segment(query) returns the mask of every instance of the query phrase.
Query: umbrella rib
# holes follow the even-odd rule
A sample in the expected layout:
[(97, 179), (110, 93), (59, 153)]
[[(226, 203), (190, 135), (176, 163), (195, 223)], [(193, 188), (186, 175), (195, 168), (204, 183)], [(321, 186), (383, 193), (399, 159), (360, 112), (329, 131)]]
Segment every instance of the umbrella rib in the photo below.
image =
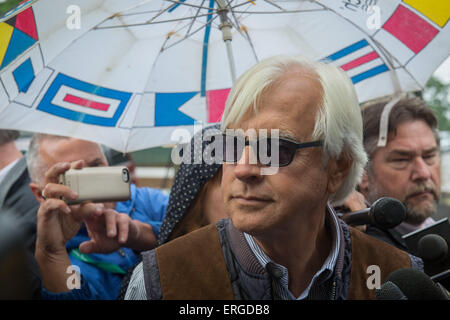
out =
[[(160, 23), (178, 21), (180, 20), (192, 18), (193, 17), (186, 18), (172, 19), (164, 21), (153, 22), (156, 18), (160, 16), (164, 13), (172, 9), (178, 5), (180, 4), (178, 3), (173, 3), (164, 9), (160, 11), (154, 16), (148, 20), (144, 23), (135, 24), (131, 24), (127, 25), (123, 24), (114, 26), (110, 26), (102, 27), (97, 26), (93, 29), (106, 29), (119, 28), (126, 27), (139, 26), (146, 25), (154, 23)], [(118, 16), (116, 14), (107, 19), (112, 19)], [(127, 14), (129, 15), (133, 15), (134, 14)], [(139, 13), (135, 13), (134, 15), (135, 15)], [(153, 11), (149, 11), (147, 12), (151, 12)], [(176, 1), (171, 1), (174, 2)]]
[(165, 0), (174, 3), (175, 5), (179, 5), (188, 6), (201, 9), (209, 10), (211, 8), (207, 7), (204, 7), (203, 5), (204, 1), (203, 1), (201, 6), (188, 3), (174, 0)]
[(264, 0), (265, 2), (283, 11), (287, 11), (285, 9), (280, 6), (276, 4), (271, 0)]
[(247, 5), (252, 1), (250, 0), (249, 1), (240, 3), (234, 6), (230, 7), (231, 11), (232, 10), (235, 8), (240, 7), (246, 5)]
[(10, 95), (6, 89), (5, 84), (4, 84), (2, 79), (0, 79), (0, 82), (1, 86), (6, 94), (7, 95), (8, 103), (8, 104), (12, 102), (14, 100), (11, 100)]
[(146, 22), (150, 23), (155, 19), (164, 13), (170, 10), (176, 6), (176, 4), (172, 4), (161, 11), (149, 20)]
[[(203, 1), (201, 6), (198, 6), (187, 3), (179, 2), (181, 1), (170, 0), (166, 0), (174, 3), (170, 5), (170, 6), (162, 10), (154, 10), (144, 11), (132, 13), (120, 13), (120, 16), (128, 16), (139, 15), (157, 12), (158, 13), (156, 17), (167, 11), (172, 9), (178, 5), (183, 5), (188, 6), (195, 7), (199, 9), (210, 9), (207, 7), (203, 7), (204, 0)], [(117, 15), (118, 14), (111, 15), (113, 16), (108, 17), (108, 19), (112, 19), (116, 17)], [(155, 18), (154, 16), (151, 20)]]
[(183, 17), (184, 18), (171, 19), (159, 21), (149, 21), (142, 23), (130, 24), (126, 24), (110, 26), (104, 26), (102, 27), (98, 26), (94, 28), (96, 29), (111, 29), (118, 28), (131, 27), (147, 25), (164, 23), (180, 21), (193, 19), (194, 18), (200, 17), (213, 15), (215, 13), (210, 13), (206, 14), (203, 14), (195, 16)]
[[(99, 27), (101, 24), (108, 20), (111, 20), (119, 16), (127, 16), (139, 14), (140, 13), (130, 14), (125, 14), (117, 13), (109, 17), (99, 24), (92, 29), (108, 29), (122, 27), (127, 27), (127, 25), (123, 25), (106, 27)], [(148, 24), (148, 22), (153, 20), (165, 12), (176, 6), (176, 4), (172, 4), (161, 11), (157, 11), (159, 12), (153, 17), (144, 24)], [(151, 12), (153, 11), (149, 11), (146, 13)]]
[[(188, 35), (192, 28), (192, 27), (196, 20), (200, 12), (201, 8), (198, 8), (195, 16), (192, 20), (190, 24), (186, 33), (186, 37)], [(203, 6), (203, 5), (206, 0), (202, 0), (202, 2), (201, 6)]]
[(210, 21), (207, 22), (191, 33), (190, 34), (186, 34), (183, 38), (173, 43), (166, 47), (161, 49), (161, 50), (165, 50), (168, 49), (173, 46), (183, 41), (194, 34), (200, 31), (205, 27), (213, 22), (218, 16), (216, 15), (217, 16), (213, 16)]
[(385, 57), (387, 61), (388, 67), (391, 72), (394, 73), (395, 81), (398, 83), (393, 85), (398, 87), (397, 89), (401, 90), (401, 86), (397, 77), (396, 72), (396, 68), (395, 68), (392, 60), (395, 60), (398, 64), (402, 66), (404, 71), (409, 75), (422, 90), (425, 89), (415, 78), (406, 68), (406, 66), (402, 65), (398, 60), (396, 57), (392, 56), (390, 52), (380, 43), (375, 39), (371, 38), (372, 41), (377, 44), (378, 48), (382, 52)]
[[(324, 9), (310, 9), (304, 10), (300, 9), (296, 10), (288, 10), (279, 6), (276, 4), (271, 0), (263, 0), (266, 2), (280, 9), (282, 11), (254, 11), (248, 10), (244, 11), (234, 10), (234, 8), (249, 4), (250, 1), (241, 3), (234, 6), (230, 6), (230, 11), (234, 13), (251, 14), (270, 14), (289, 13), (309, 12), (322, 11), (327, 11), (327, 10), (324, 6), (320, 4), (323, 8)], [(251, 7), (252, 6), (247, 7), (250, 9)]]
[(257, 14), (277, 14), (294, 13), (298, 13), (324, 11), (328, 11), (324, 9), (310, 9), (304, 10), (300, 9), (298, 10), (292, 10), (274, 11), (238, 11), (236, 10), (233, 12), (238, 13)]
[[(162, 11), (158, 10), (147, 10), (149, 11), (144, 11), (132, 13), (122, 13), (119, 15), (123, 17), (126, 16), (131, 16), (147, 14), (151, 13), (155, 13), (155, 12), (159, 13)], [(109, 19), (113, 19), (117, 17), (118, 15), (116, 14), (109, 17), (107, 18)]]
[[(164, 46), (168, 41), (173, 34), (177, 34), (177, 33), (187, 27), (186, 26), (185, 24), (178, 29), (169, 33), (166, 38), (162, 47), (163, 49), (164, 47)], [(189, 25), (187, 32), (186, 30), (186, 35), (182, 38), (185, 39), (189, 37), (189, 32), (190, 32), (195, 21), (198, 15), (199, 10), (198, 12), (197, 10), (197, 15), (194, 17)], [(205, 1), (207, 0), (202, 0)]]
[[(241, 29), (241, 26), (233, 10), (230, 10), (232, 18), (233, 18), (235, 23), (233, 23), (234, 22), (230, 20), (232, 23), (237, 31), (245, 38), (246, 38), (251, 48), (254, 55), (256, 61), (259, 61), (252, 41), (246, 29)], [(227, 0), (227, 4), (231, 9), (231, 1), (234, 1), (232, 0)]]
[(239, 26), (239, 22), (234, 12), (231, 8), (231, 1), (234, 1), (232, 0), (226, 0), (228, 8), (230, 8), (231, 15), (234, 20), (234, 23), (231, 19), (230, 21), (233, 25), (236, 30), (243, 36), (244, 36), (242, 32), (242, 31)]
[[(94, 30), (120, 28), (140, 26), (152, 24), (172, 22), (193, 19), (197, 19), (198, 17), (209, 16), (214, 14), (214, 12), (210, 13), (201, 14), (197, 14), (194, 16), (185, 17), (181, 18), (164, 20), (160, 21), (153, 21), (158, 17), (169, 10), (178, 5), (182, 5), (196, 7), (202, 9), (210, 9), (209, 7), (205, 7), (193, 5), (173, 0), (166, 0), (174, 3), (161, 11), (153, 17), (147, 21), (143, 23), (129, 24), (125, 24), (110, 26), (101, 26), (101, 24), (108, 20), (115, 18), (118, 15), (113, 15), (92, 29), (96, 29)], [(244, 5), (248, 4), (248, 1), (229, 8), (232, 9)], [(127, 15), (133, 15), (132, 13)], [(137, 14), (139, 13), (134, 13)]]
[(135, 9), (146, 4), (151, 2), (153, 0), (145, 0), (140, 3), (132, 6), (128, 8), (121, 11), (122, 12), (117, 12), (112, 15), (105, 20), (116, 18), (114, 17), (119, 16), (128, 16), (141, 14), (145, 14), (150, 12), (154, 12), (157, 10), (147, 11), (142, 11), (134, 13), (121, 13), (130, 10)]
[(311, 11), (323, 11), (323, 10), (332, 12), (333, 13), (342, 19), (353, 25), (353, 26), (366, 35), (371, 39), (372, 39), (371, 35), (369, 34), (363, 29), (357, 25), (357, 24), (350, 20), (337, 13), (337, 12), (327, 6), (317, 2), (317, 4), (323, 7), (325, 9), (321, 10), (315, 9)]
[(251, 48), (255, 58), (256, 62), (260, 61), (259, 60), (255, 49), (252, 41), (249, 34), (248, 34), (247, 30), (244, 30), (245, 36), (246, 37)]
[[(327, 11), (323, 9), (319, 9), (301, 10), (287, 10), (283, 8), (282, 10), (287, 13), (292, 12), (299, 12), (318, 11)], [(236, 11), (234, 12), (241, 13), (280, 13), (279, 11), (275, 11), (269, 12), (270, 11), (265, 12), (241, 11)], [(232, 6), (231, 5), (230, 10), (232, 10), (238, 7), (245, 6), (243, 5), (248, 5), (251, 1), (249, 0), (249, 1), (237, 4), (238, 5)], [(317, 4), (319, 4), (318, 2)]]

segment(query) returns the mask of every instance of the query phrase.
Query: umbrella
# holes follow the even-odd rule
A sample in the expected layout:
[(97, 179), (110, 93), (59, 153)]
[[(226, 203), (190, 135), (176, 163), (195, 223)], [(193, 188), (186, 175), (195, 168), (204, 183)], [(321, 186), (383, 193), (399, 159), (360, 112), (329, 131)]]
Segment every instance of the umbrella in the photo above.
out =
[(127, 152), (176, 142), (181, 135), (179, 130), (198, 131), (203, 124), (219, 122), (226, 98), (235, 78), (261, 59), (279, 54), (301, 54), (310, 58), (334, 63), (346, 71), (355, 86), (360, 102), (396, 93), (422, 90), (430, 75), (450, 53), (449, 1), (391, 0), (320, 0), (316, 1), (268, 0), (126, 0), (40, 0), (23, 2), (20, 9), (2, 18), (0, 25), (0, 127), (72, 136), (98, 142), (117, 150)]

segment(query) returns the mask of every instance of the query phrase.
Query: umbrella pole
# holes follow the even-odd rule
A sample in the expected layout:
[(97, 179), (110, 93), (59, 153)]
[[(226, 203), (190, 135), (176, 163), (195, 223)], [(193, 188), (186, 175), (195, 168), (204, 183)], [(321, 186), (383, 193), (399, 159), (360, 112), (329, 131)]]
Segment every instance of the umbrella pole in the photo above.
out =
[(233, 85), (235, 83), (236, 77), (235, 64), (231, 46), (232, 38), (231, 30), (232, 26), (228, 19), (227, 14), (229, 10), (226, 6), (225, 2), (222, 0), (216, 0), (219, 8), (217, 11), (221, 21), (219, 28), (222, 32), (223, 40), (226, 46), (227, 53), (229, 64), (232, 81)]
[(226, 40), (225, 43), (226, 46), (229, 63), (232, 81), (233, 85), (234, 84), (236, 79), (236, 75), (234, 59), (232, 51), (231, 40)]

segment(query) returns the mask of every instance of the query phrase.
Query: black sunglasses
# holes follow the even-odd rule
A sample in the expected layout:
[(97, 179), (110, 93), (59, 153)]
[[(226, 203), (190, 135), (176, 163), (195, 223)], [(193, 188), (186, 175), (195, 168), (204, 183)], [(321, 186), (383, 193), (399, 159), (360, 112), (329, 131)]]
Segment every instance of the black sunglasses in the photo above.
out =
[[(323, 146), (323, 140), (300, 143), (284, 138), (275, 138), (267, 137), (254, 140), (245, 140), (245, 136), (223, 134), (223, 149), (222, 158), (224, 162), (231, 163), (236, 163), (241, 159), (244, 148), (249, 145), (254, 149), (259, 163), (270, 166), (281, 167), (289, 165), (292, 161), (298, 148), (299, 149), (319, 146)], [(272, 161), (273, 147), (278, 148), (278, 161)]]

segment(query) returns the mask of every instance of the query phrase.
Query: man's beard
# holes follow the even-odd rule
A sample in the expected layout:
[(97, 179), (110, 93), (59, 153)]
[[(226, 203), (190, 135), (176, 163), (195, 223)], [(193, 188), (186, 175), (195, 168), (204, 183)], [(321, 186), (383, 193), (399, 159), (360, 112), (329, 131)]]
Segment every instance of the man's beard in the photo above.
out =
[[(408, 190), (408, 192), (403, 202), (406, 208), (406, 217), (405, 222), (409, 223), (413, 225), (418, 225), (422, 224), (425, 220), (433, 215), (436, 211), (439, 198), (438, 194), (435, 187), (430, 183), (421, 183), (416, 185), (412, 190)], [(408, 200), (410, 196), (421, 192), (430, 192), (433, 196), (433, 201), (425, 203), (421, 205), (414, 205)]]
[[(406, 217), (405, 222), (409, 223), (413, 225), (418, 225), (422, 224), (425, 220), (433, 215), (436, 211), (439, 198), (438, 194), (435, 187), (432, 183), (418, 183), (406, 193), (405, 199), (400, 199), (405, 206), (406, 210)], [(434, 200), (425, 204), (420, 205), (416, 204), (412, 204), (409, 200), (410, 196), (424, 191), (429, 192), (433, 195)], [(372, 188), (369, 188), (368, 197), (367, 197), (369, 201), (373, 202), (379, 198), (385, 196), (389, 197), (391, 195), (386, 195), (378, 188), (377, 184), (372, 184)]]
[(426, 219), (430, 217), (435, 213), (437, 206), (436, 200), (430, 205), (424, 208), (419, 208), (418, 206), (414, 206), (408, 203), (405, 203), (406, 211), (406, 217), (405, 222), (412, 224), (417, 226), (423, 223)]

